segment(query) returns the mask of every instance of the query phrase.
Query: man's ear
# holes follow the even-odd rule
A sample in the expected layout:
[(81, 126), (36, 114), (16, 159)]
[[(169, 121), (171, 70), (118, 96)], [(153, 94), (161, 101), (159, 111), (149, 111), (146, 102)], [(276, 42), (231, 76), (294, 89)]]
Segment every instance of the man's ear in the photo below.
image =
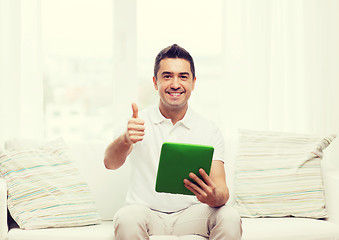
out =
[(156, 77), (153, 77), (153, 83), (156, 91), (157, 89), (158, 91), (157, 81)]
[(195, 85), (196, 81), (196, 77), (195, 76), (192, 82), (192, 90), (194, 90)]

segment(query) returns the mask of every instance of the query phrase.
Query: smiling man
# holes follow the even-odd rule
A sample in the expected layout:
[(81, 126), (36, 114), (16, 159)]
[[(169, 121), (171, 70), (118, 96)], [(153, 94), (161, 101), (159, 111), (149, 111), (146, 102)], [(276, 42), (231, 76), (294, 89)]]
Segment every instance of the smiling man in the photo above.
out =
[(188, 100), (190, 97), (192, 91), (193, 91), (196, 79), (190, 70), (190, 62), (184, 59), (176, 58), (167, 58), (160, 61), (159, 66), (159, 70), (155, 74), (153, 78), (154, 87), (158, 91), (160, 98), (160, 102), (159, 107), (161, 114), (168, 119), (172, 120), (173, 125), (184, 117), (188, 107)]
[[(224, 141), (220, 130), (213, 124), (192, 110), (188, 105), (188, 101), (195, 86), (196, 81), (194, 63), (190, 53), (175, 44), (162, 50), (157, 56), (155, 60), (153, 81), (154, 87), (158, 92), (160, 100), (158, 105), (139, 112), (137, 105), (132, 103), (132, 116), (127, 123), (127, 127), (106, 149), (104, 162), (107, 169), (117, 169), (124, 164), (126, 160), (132, 163), (132, 180), (126, 199), (127, 205), (119, 210), (114, 217), (115, 239), (124, 240), (148, 239), (152, 235), (199, 235), (215, 240), (241, 239), (242, 231), (240, 217), (236, 210), (226, 204), (229, 197), (229, 193), (225, 178), (224, 159)], [(205, 145), (210, 145), (214, 147), (213, 159), (209, 176), (203, 169), (198, 170), (205, 181), (200, 180), (195, 174), (190, 173), (183, 183), (194, 195), (186, 195), (159, 193), (155, 192), (155, 185), (157, 170), (161, 148), (163, 142), (175, 142)], [(189, 178), (193, 179), (196, 183), (190, 182)]]

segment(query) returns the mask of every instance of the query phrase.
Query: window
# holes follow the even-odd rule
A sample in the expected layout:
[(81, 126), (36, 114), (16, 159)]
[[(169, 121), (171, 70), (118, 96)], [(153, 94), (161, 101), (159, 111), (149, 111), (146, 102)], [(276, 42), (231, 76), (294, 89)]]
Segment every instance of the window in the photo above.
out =
[[(221, 84), (222, 54), (222, 16), (223, 0), (208, 1), (200, 0), (133, 0), (125, 2), (121, 0), (103, 0), (99, 1), (91, 0), (43, 0), (41, 4), (41, 12), (43, 52), (44, 104), (46, 130), (45, 134), (47, 138), (62, 136), (73, 139), (111, 139), (115, 128), (113, 119), (117, 121), (117, 117), (125, 118), (130, 111), (126, 102), (133, 98), (125, 96), (137, 92), (136, 100), (140, 109), (158, 103), (158, 96), (153, 87), (152, 81), (154, 60), (157, 53), (163, 48), (176, 43), (187, 49), (192, 55), (195, 61), (197, 80), (196, 87), (191, 99), (191, 105), (197, 110), (215, 119), (219, 118), (218, 103), (218, 96), (222, 96), (222, 89), (217, 86)], [(126, 43), (124, 36), (114, 38), (114, 31), (126, 31), (135, 31), (136, 40)], [(122, 20), (116, 17), (121, 11), (114, 11), (114, 4), (125, 9), (136, 9), (136, 11), (125, 11), (121, 16)], [(137, 80), (130, 76), (123, 75), (130, 69), (136, 72)], [(125, 68), (121, 64), (128, 65), (137, 55), (136, 68), (132, 65)], [(117, 67), (119, 72), (117, 76), (113, 73)], [(125, 88), (134, 88), (129, 93)], [(126, 60), (126, 50), (130, 59)], [(117, 59), (113, 59), (113, 50), (115, 54)], [(126, 47), (124, 51), (120, 51), (121, 47)], [(114, 26), (114, 21), (121, 25)], [(211, 105), (218, 106), (212, 109)], [(128, 44), (134, 46), (124, 46)]]
[(113, 4), (111, 0), (43, 0), (41, 4), (42, 41), (43, 45), (43, 71), (44, 93), (45, 129), (47, 138), (62, 136), (71, 139), (102, 139), (106, 137), (111, 137), (112, 131), (112, 73), (113, 23)]

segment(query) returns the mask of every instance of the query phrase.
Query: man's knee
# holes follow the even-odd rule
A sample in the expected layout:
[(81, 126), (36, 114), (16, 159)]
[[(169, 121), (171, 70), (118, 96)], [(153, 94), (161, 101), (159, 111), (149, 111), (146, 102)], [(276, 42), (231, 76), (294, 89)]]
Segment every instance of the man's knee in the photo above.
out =
[(235, 208), (226, 205), (216, 210), (214, 217), (214, 224), (213, 228), (214, 234), (211, 235), (213, 235), (220, 236), (215, 239), (221, 238), (219, 237), (221, 236), (225, 237), (222, 239), (240, 239), (242, 234), (242, 225), (241, 218), (238, 212)]
[(148, 232), (148, 213), (149, 209), (143, 206), (133, 205), (128, 205), (118, 210), (114, 217), (114, 234), (116, 240), (131, 240), (129, 239), (142, 240), (149, 239)]
[(133, 239), (138, 240), (145, 239), (149, 239), (148, 234), (147, 222), (148, 220), (148, 213), (149, 209), (143, 206), (135, 205), (128, 205), (118, 210), (114, 217), (114, 232), (116, 240), (128, 240)]
[(144, 225), (146, 224), (148, 208), (138, 205), (128, 205), (123, 207), (117, 211), (114, 217), (114, 226), (117, 227), (118, 225), (125, 224), (131, 225), (132, 224)]
[(234, 208), (230, 206), (225, 205), (218, 209), (216, 218), (217, 217), (219, 221), (221, 220), (225, 222), (236, 223), (236, 224), (241, 222), (241, 218), (238, 211)]

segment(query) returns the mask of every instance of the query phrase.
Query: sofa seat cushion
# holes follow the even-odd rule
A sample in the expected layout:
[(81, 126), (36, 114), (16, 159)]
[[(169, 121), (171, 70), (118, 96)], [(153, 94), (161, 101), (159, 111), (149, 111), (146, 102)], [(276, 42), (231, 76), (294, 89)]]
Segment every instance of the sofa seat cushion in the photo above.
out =
[(95, 239), (102, 240), (110, 240), (114, 239), (113, 226), (113, 221), (102, 221), (102, 223), (97, 225), (79, 227), (61, 228), (52, 228), (31, 230), (27, 230), (16, 228), (10, 230), (7, 236), (8, 240), (47, 240), (45, 239), (52, 240), (75, 240), (79, 239), (84, 240), (91, 240)]
[[(54, 228), (31, 230), (27, 230), (16, 228), (10, 230), (7, 237), (7, 240), (47, 240), (92, 240), (94, 239), (99, 240), (113, 240), (114, 238), (113, 221), (102, 221), (102, 223), (98, 225), (86, 226), (82, 227), (60, 228)], [(184, 240), (206, 240), (206, 238), (197, 236), (184, 236), (180, 237), (172, 236), (151, 236), (150, 240), (173, 240), (177, 239)]]
[(113, 221), (102, 221), (102, 223), (97, 225), (87, 226), (81, 227), (59, 228), (51, 228), (30, 230), (26, 230), (18, 228), (14, 228), (9, 231), (7, 236), (8, 240), (47, 240), (45, 239), (52, 240), (74, 240), (78, 239), (85, 240), (91, 240), (95, 239), (102, 240), (110, 240), (114, 239), (113, 228)]
[(243, 218), (243, 235), (242, 240), (284, 240), (288, 239), (307, 240), (317, 240), (321, 239), (324, 240), (326, 239), (331, 240), (339, 238), (339, 229), (337, 224), (322, 220), (302, 218)]
[[(336, 224), (326, 221), (313, 219), (299, 218), (258, 218), (254, 219), (250, 218), (243, 218), (243, 235), (242, 240), (284, 240), (288, 239), (309, 240), (313, 240), (326, 239), (330, 240), (339, 238), (339, 229)], [(91, 240), (95, 239), (100, 240), (114, 240), (113, 225), (112, 221), (103, 221), (101, 224), (97, 225), (83, 227), (50, 229), (26, 230), (20, 229), (18, 228), (10, 230), (8, 234), (8, 240), (62, 240)], [(205, 238), (197, 236), (184, 236), (180, 237), (172, 236), (151, 236), (149, 240), (173, 240), (177, 239), (184, 240), (205, 240)]]

